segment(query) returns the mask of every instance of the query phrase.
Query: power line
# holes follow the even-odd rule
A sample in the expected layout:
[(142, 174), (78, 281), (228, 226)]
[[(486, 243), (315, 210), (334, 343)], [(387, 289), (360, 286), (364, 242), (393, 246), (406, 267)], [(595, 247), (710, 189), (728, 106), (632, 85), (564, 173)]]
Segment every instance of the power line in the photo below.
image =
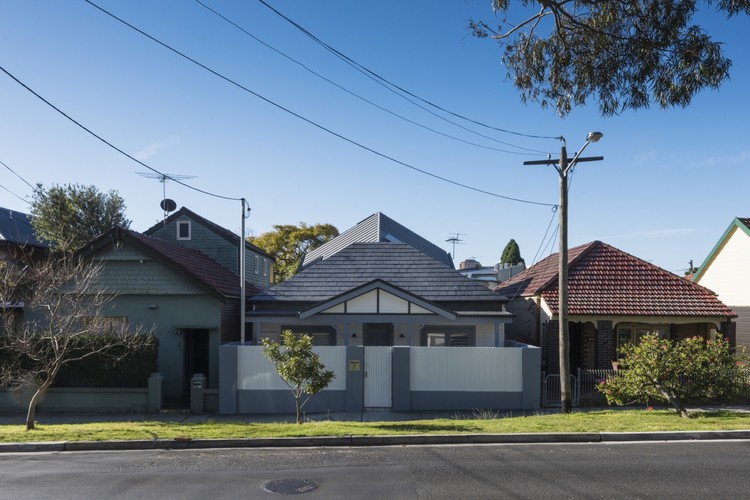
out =
[[(521, 203), (551, 207), (555, 204), (533, 201), (502, 195), (454, 181), (414, 166), (378, 151), (330, 129), (281, 105), (207, 66), (145, 32), (94, 3), (90, 0), (83, 0), (87, 3), (116, 20), (174, 53), (238, 88), (295, 117), (319, 129), (344, 141), (380, 157), (407, 168), (450, 184), (490, 196)], [(151, 170), (155, 170), (134, 158), (130, 157)], [(21, 82), (2, 69), (15, 80)], [(186, 185), (179, 181), (174, 181), (181, 184)]]
[(20, 196), (6, 187), (2, 185), (0, 185), (0, 189), (1, 188), (17, 198), (23, 202), (27, 204), (30, 204), (29, 201)]
[[(428, 126), (408, 118), (374, 102), (350, 90), (321, 74), (312, 69), (305, 64), (262, 40), (248, 31), (238, 24), (219, 12), (203, 3), (199, 0), (194, 1), (262, 45), (298, 65), (310, 73), (354, 97), (378, 109), (409, 123), (444, 137), (448, 138), (473, 146), (504, 153), (513, 154), (525, 154), (520, 151), (510, 151), (492, 147), (470, 141), (439, 131)], [(497, 142), (526, 151), (535, 152), (545, 155), (545, 152), (533, 149), (523, 147), (497, 140), (493, 138), (488, 138)]]
[[(264, 0), (257, 0), (262, 4), (307, 36), (327, 50), (349, 64), (360, 72), (369, 76), (373, 79), (380, 82), (392, 91), (395, 89), (424, 103), (434, 108), (461, 119), (486, 128), (497, 131), (518, 136), (536, 139), (554, 139), (558, 141), (559, 137), (535, 135), (523, 133), (486, 124), (440, 106), (413, 93), (388, 80), (377, 73), (362, 65), (323, 41), (303, 27), (270, 5)], [(473, 131), (435, 114), (436, 116), (468, 131), (479, 134)], [(546, 154), (546, 152), (535, 151), (541, 153)], [(418, 105), (407, 98), (413, 104)], [(492, 140), (494, 138), (486, 137)], [(403, 95), (399, 94), (406, 99)]]
[(1, 164), (7, 169), (15, 175), (33, 190), (34, 186), (25, 179), (19, 174), (6, 164), (4, 162), (0, 161), (0, 165)]
[(66, 118), (88, 133), (119, 153), (144, 167), (181, 185), (195, 191), (210, 196), (222, 199), (240, 202), (241, 198), (236, 198), (220, 195), (192, 186), (159, 171), (134, 157), (97, 134), (76, 120), (46, 99), (36, 92), (5, 69), (4, 67), (0, 66), (0, 70), (3, 72), (32, 94)]

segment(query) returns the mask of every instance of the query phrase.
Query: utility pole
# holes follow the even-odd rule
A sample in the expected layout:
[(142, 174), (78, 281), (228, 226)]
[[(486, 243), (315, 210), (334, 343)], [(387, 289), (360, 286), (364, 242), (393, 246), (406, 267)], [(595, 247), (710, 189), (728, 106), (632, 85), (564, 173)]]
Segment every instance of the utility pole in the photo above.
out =
[(559, 160), (526, 161), (523, 165), (554, 165), (559, 174), (560, 179), (559, 230), (559, 267), (558, 272), (559, 282), (558, 286), (559, 360), (561, 399), (561, 413), (568, 413), (572, 412), (572, 395), (569, 344), (568, 299), (568, 175), (579, 162), (599, 161), (603, 160), (603, 156), (583, 158), (579, 157), (589, 143), (598, 141), (604, 135), (599, 132), (592, 132), (588, 134), (586, 142), (569, 163), (564, 137), (559, 138), (563, 141)]
[(246, 340), (246, 255), (245, 226), (245, 221), (249, 215), (250, 208), (247, 205), (247, 201), (241, 197), (241, 230), (239, 254), (240, 294), (240, 344), (245, 346)]

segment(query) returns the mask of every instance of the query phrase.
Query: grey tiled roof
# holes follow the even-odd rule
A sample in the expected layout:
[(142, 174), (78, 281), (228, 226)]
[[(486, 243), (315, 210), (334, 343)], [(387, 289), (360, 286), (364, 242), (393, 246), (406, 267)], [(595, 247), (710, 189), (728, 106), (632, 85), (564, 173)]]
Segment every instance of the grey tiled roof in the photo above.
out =
[(305, 255), (301, 263), (301, 269), (320, 259), (327, 259), (354, 243), (399, 242), (408, 244), (425, 254), (453, 269), (454, 265), (450, 254), (409, 229), (383, 214), (378, 212), (368, 217), (330, 241)]
[(326, 259), (309, 266), (287, 280), (254, 297), (251, 302), (319, 302), (339, 295), (377, 279), (381, 280), (427, 300), (437, 302), (476, 302), (493, 301), (500, 304), (506, 301), (504, 297), (491, 291), (483, 284), (466, 277), (406, 243), (381, 243), (353, 243)]
[(45, 247), (48, 246), (36, 238), (35, 233), (31, 225), (29, 216), (27, 214), (2, 207), (0, 207), (0, 241), (8, 241), (6, 242), (22, 245), (29, 245)]

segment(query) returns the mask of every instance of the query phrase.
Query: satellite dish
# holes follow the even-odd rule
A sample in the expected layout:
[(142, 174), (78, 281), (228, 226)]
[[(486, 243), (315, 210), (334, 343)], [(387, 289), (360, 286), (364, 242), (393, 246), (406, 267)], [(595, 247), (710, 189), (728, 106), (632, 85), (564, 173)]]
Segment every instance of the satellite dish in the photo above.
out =
[(176, 204), (174, 200), (164, 198), (160, 203), (160, 207), (166, 212), (170, 212), (175, 210), (176, 208)]

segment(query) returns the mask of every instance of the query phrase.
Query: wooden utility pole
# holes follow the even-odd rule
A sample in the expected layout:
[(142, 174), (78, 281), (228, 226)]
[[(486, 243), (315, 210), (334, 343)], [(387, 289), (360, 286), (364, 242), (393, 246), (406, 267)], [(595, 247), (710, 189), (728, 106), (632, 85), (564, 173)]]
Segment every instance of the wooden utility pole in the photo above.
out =
[(572, 412), (572, 395), (569, 347), (568, 298), (568, 175), (578, 162), (601, 161), (603, 157), (595, 157), (581, 158), (580, 155), (589, 143), (597, 141), (604, 135), (598, 132), (592, 132), (588, 134), (586, 142), (569, 163), (564, 137), (559, 160), (526, 161), (523, 165), (554, 165), (559, 174), (560, 180), (559, 223), (559, 267), (558, 274), (559, 282), (558, 286), (559, 360), (559, 368), (561, 395), (561, 413), (568, 413)]

